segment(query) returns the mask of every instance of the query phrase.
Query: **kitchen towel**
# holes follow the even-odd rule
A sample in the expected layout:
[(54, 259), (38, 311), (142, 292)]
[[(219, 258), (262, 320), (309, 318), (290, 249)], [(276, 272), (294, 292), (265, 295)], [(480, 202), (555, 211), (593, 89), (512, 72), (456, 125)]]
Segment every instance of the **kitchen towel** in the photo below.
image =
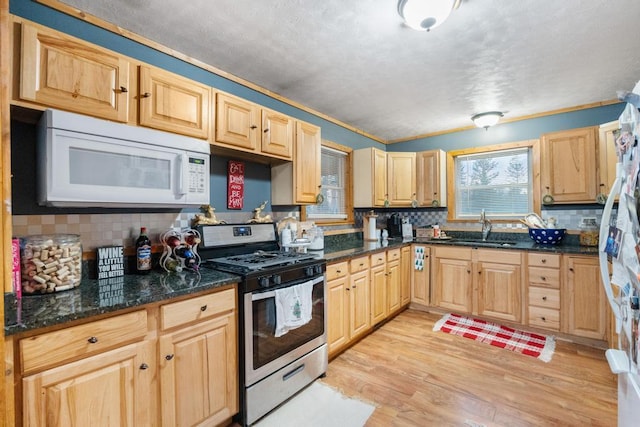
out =
[(425, 247), (421, 246), (414, 246), (414, 269), (417, 271), (421, 271), (424, 269), (425, 255)]
[(276, 324), (275, 337), (279, 337), (285, 334), (290, 330), (303, 326), (311, 320), (312, 312), (312, 303), (313, 281), (308, 281), (301, 284), (275, 290)]

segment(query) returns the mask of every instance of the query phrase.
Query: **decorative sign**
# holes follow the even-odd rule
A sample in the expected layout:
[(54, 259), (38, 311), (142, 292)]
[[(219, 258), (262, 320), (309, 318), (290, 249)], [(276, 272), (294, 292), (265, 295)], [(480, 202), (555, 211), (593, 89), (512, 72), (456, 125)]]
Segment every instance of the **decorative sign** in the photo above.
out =
[(245, 166), (243, 162), (233, 161), (228, 161), (228, 209), (243, 209), (244, 185), (244, 168)]
[(123, 246), (112, 246), (110, 247), (101, 247), (97, 249), (97, 265), (98, 279), (112, 278), (124, 275), (124, 263)]

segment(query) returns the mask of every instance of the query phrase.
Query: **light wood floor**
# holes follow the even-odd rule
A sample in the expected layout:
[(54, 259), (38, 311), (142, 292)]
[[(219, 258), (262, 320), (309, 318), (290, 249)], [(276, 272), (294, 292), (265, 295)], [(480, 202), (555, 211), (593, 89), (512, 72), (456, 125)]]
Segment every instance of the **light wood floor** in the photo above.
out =
[(603, 350), (557, 341), (556, 350), (551, 361), (546, 363), (534, 358), (445, 333), (432, 331), (433, 324), (442, 316), (408, 309), (331, 361), (323, 382), (340, 390), (346, 395), (356, 397), (373, 404), (377, 407), (366, 426), (601, 426), (614, 427), (617, 423), (617, 378), (610, 372)]

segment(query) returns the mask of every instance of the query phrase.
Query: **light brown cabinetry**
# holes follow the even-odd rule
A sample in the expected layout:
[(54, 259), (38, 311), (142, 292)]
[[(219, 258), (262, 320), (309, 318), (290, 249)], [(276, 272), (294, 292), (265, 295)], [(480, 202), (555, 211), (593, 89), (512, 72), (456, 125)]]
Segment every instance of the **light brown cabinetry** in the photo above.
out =
[(434, 257), (433, 262), (434, 276), (432, 302), (435, 306), (447, 309), (461, 313), (471, 313), (473, 308), (472, 297), (473, 293), (471, 249), (467, 248), (445, 247), (445, 246), (432, 248)]
[(553, 203), (577, 203), (582, 202), (591, 203), (595, 202), (598, 189), (598, 180), (596, 160), (597, 156), (597, 127), (589, 127), (543, 134), (541, 138), (541, 187), (543, 203), (549, 203), (548, 194), (553, 198)]
[(218, 293), (162, 306), (160, 316), (162, 328), (179, 328), (165, 331), (159, 336), (158, 343), (160, 368), (159, 372), (161, 400), (162, 425), (166, 426), (211, 424), (216, 425), (230, 419), (238, 410), (238, 373), (236, 318), (236, 293), (232, 288)]
[(329, 264), (326, 271), (327, 289), (328, 340), (329, 356), (333, 357), (370, 329), (369, 272), (369, 256), (364, 256), (352, 260)]
[(523, 254), (519, 251), (499, 251), (487, 249), (444, 247), (432, 248), (434, 255), (434, 277), (432, 301), (434, 305), (462, 313), (471, 313), (503, 320), (520, 322), (522, 318), (522, 300), (523, 284), (521, 267)]
[(315, 204), (320, 191), (322, 174), (321, 167), (321, 128), (305, 122), (295, 121), (294, 161), (275, 165), (271, 169), (271, 191), (272, 205), (294, 205)]
[(387, 251), (387, 317), (396, 313), (402, 308), (402, 285), (401, 280), (402, 276), (401, 263), (401, 249), (392, 249)]
[(560, 331), (560, 255), (555, 254), (537, 253), (532, 252), (528, 254), (528, 321), (529, 325), (554, 331)]
[(16, 411), (23, 416), (21, 424), (26, 426), (114, 424), (121, 425), (146, 425), (156, 420), (157, 396), (154, 391), (157, 367), (153, 341), (144, 340), (147, 326), (146, 311), (140, 310), (135, 312), (22, 339), (19, 342), (19, 353), (22, 369), (22, 411)]
[(405, 246), (400, 249), (400, 284), (401, 302), (401, 306), (405, 307), (411, 303), (411, 288), (412, 280), (411, 282), (412, 266), (412, 254), (410, 246)]
[(387, 159), (384, 151), (372, 147), (364, 149), (354, 150), (352, 154), (353, 158), (353, 193), (354, 207), (380, 207), (384, 206), (387, 199)]
[(476, 276), (477, 280), (477, 314), (497, 319), (520, 323), (522, 319), (523, 282), (522, 275), (523, 253), (516, 251), (499, 251), (480, 249), (477, 252)]
[(391, 206), (410, 206), (416, 195), (416, 153), (412, 152), (387, 152), (387, 189), (388, 199)]
[(422, 269), (416, 269), (414, 266), (411, 271), (411, 302), (426, 306), (430, 305), (430, 279), (431, 265), (430, 261), (431, 248), (427, 246), (414, 244), (411, 248), (414, 252), (419, 251), (423, 254), (423, 258)]
[(370, 275), (371, 279), (371, 324), (374, 325), (386, 319), (388, 312), (388, 295), (386, 255), (384, 251), (371, 255), (371, 270)]
[(207, 86), (155, 67), (145, 66), (139, 66), (139, 125), (208, 140), (212, 119), (210, 113), (210, 105), (211, 89)]
[(599, 129), (598, 148), (599, 158), (598, 165), (600, 169), (599, 180), (599, 188), (598, 193), (608, 197), (616, 177), (616, 165), (618, 162), (618, 157), (616, 151), (616, 146), (615, 142), (616, 136), (614, 133), (619, 129), (619, 121), (618, 120), (600, 125)]
[(446, 153), (442, 150), (431, 150), (416, 153), (417, 171), (417, 200), (420, 206), (437, 207), (447, 206), (446, 172)]
[(44, 105), (125, 123), (128, 119), (129, 103), (128, 92), (131, 88), (130, 79), (130, 62), (120, 55), (58, 32), (26, 24), (21, 25), (21, 41), (19, 99)]
[(599, 268), (599, 259), (595, 257), (570, 256), (566, 255), (563, 258), (565, 276), (562, 289), (562, 331), (572, 335), (601, 340), (606, 339), (607, 315), (607, 302), (601, 280)]

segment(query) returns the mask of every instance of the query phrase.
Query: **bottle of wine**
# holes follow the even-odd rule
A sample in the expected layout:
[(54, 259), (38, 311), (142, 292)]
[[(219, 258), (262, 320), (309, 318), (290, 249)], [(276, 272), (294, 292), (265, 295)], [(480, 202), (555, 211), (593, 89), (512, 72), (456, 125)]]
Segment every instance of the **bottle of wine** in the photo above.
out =
[(147, 235), (147, 231), (146, 227), (141, 227), (140, 234), (135, 244), (136, 248), (136, 259), (137, 257), (136, 268), (138, 274), (148, 274), (151, 270), (151, 241)]

